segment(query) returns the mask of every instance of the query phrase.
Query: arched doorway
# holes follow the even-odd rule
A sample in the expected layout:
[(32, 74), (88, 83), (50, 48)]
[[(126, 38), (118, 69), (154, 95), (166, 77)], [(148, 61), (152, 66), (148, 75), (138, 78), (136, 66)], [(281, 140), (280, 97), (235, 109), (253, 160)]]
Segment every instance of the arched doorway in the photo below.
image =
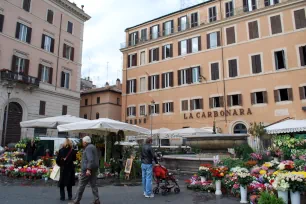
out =
[[(7, 144), (12, 143), (16, 143), (20, 140), (21, 134), (21, 130), (20, 123), (22, 120), (23, 110), (20, 104), (16, 102), (10, 102), (9, 106), (9, 110), (7, 128), (6, 139), (5, 143)], [(7, 107), (5, 107), (3, 124), (2, 141), (2, 145), (4, 141), (5, 124), (7, 109)]]
[(241, 123), (237, 123), (234, 127), (233, 129), (233, 133), (236, 134), (246, 134), (247, 132), (247, 127), (245, 125)]

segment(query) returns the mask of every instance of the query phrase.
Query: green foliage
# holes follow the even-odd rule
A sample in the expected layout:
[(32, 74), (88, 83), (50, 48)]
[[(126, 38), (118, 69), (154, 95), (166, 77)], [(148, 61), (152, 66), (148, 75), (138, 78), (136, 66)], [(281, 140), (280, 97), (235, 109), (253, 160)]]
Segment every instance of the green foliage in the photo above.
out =
[(244, 162), (242, 160), (238, 159), (228, 158), (223, 159), (221, 161), (222, 165), (223, 165), (229, 168), (230, 169), (238, 166), (239, 167), (245, 167)]
[(295, 169), (297, 171), (304, 171), (304, 167), (306, 166), (306, 161), (297, 159), (295, 161), (294, 159)]
[(269, 192), (263, 192), (260, 197), (258, 203), (259, 204), (284, 204), (286, 203), (282, 200), (284, 199), (278, 198), (274, 195), (272, 194), (267, 193)]
[(248, 160), (250, 158), (250, 154), (253, 153), (253, 149), (247, 144), (242, 144), (242, 145), (234, 147), (234, 149), (235, 153), (238, 158), (242, 158), (244, 160)]
[(264, 129), (265, 127), (262, 122), (258, 123), (254, 122), (255, 123), (250, 123), (250, 126), (248, 130), (249, 134), (250, 134), (257, 137), (261, 137), (265, 135), (266, 133), (265, 129)]

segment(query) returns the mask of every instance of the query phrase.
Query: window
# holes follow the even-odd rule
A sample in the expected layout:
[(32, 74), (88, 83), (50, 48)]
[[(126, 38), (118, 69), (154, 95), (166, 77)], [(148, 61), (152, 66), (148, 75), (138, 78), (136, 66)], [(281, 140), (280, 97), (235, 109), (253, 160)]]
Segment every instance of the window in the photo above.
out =
[(189, 69), (182, 69), (184, 70), (179, 70), (178, 73), (178, 78), (179, 76), (178, 82), (179, 80), (179, 85), (187, 84), (187, 79), (188, 79), (187, 75), (189, 75)]
[(87, 119), (87, 114), (84, 114), (84, 119)]
[(145, 105), (141, 105), (140, 108), (140, 116), (145, 116), (146, 114), (145, 109)]
[(192, 69), (191, 67), (192, 73), (192, 83), (196, 83), (199, 82), (200, 71), (200, 67), (193, 67)]
[(133, 80), (127, 80), (127, 94), (134, 93), (136, 93), (136, 79), (131, 79)]
[(68, 89), (69, 89), (70, 85), (70, 73), (62, 71), (61, 78), (61, 87)]
[(23, 9), (28, 12), (30, 12), (31, 2), (31, 0), (23, 0)]
[(88, 106), (88, 99), (85, 99), (85, 106)]
[(228, 46), (230, 44), (232, 44), (236, 43), (235, 29), (234, 25), (233, 27), (226, 28), (226, 36)]
[(32, 28), (29, 27), (25, 25), (18, 22), (17, 22), (15, 38), (16, 38), (24, 42), (26, 42), (30, 44), (31, 40), (31, 36)]
[(233, 77), (237, 77), (238, 75), (237, 60), (238, 59), (231, 59), (233, 60), (228, 60), (229, 73), (229, 77), (231, 78)]
[(201, 49), (200, 48), (199, 46), (201, 42), (200, 41), (200, 37), (195, 37), (197, 38), (193, 38), (191, 39), (192, 49), (192, 53), (197, 52)]
[(306, 28), (306, 18), (305, 9), (303, 8), (295, 11), (294, 11), (295, 27), (297, 29)]
[(306, 86), (302, 86), (304, 87), (299, 87), (300, 99), (302, 100), (306, 99)]
[(242, 106), (242, 95), (240, 94), (237, 94), (233, 95), (229, 95), (228, 98), (228, 102), (227, 102), (229, 107), (236, 106)]
[(216, 7), (214, 6), (215, 7), (210, 7), (209, 10), (209, 22), (213, 22), (217, 20), (217, 16)]
[(14, 55), (13, 54), (12, 62), (12, 66), (11, 70), (14, 72), (25, 75), (28, 75), (29, 65), (29, 60), (27, 59), (21, 58)]
[(174, 87), (173, 86), (173, 72), (169, 72), (167, 73), (163, 73), (162, 76), (162, 88)]
[(285, 51), (283, 50), (278, 51), (274, 52), (275, 66), (276, 70), (285, 69), (286, 69), (285, 53)]
[(140, 79), (140, 92), (145, 92), (146, 90), (146, 79), (147, 78), (143, 77), (141, 78)]
[(181, 70), (178, 70), (178, 81), (179, 85), (195, 83), (199, 82), (200, 71), (200, 67), (194, 67), (190, 68)]
[(213, 97), (209, 99), (209, 107), (212, 108), (216, 108), (223, 107), (224, 105), (224, 101), (223, 96), (219, 96), (217, 97)]
[(182, 100), (181, 103), (181, 107), (182, 111), (188, 111), (189, 110), (188, 101), (189, 100)]
[(171, 58), (172, 57), (173, 47), (172, 49), (172, 44), (170, 44), (163, 46), (163, 48), (162, 53), (163, 51), (162, 55), (162, 59)]
[(151, 40), (152, 39), (157, 39), (159, 36), (159, 25), (154, 25), (156, 26), (152, 26), (150, 29)]
[(257, 104), (262, 104), (267, 103), (268, 98), (267, 97), (267, 91), (263, 91), (261, 92), (257, 92), (251, 93), (251, 103), (252, 105)]
[(218, 31), (219, 32), (215, 32), (207, 34), (207, 49), (219, 47), (217, 46), (220, 46), (220, 32)]
[(211, 80), (219, 80), (220, 76), (219, 78), (219, 63), (211, 63)]
[(276, 15), (278, 16), (274, 16), (270, 17), (270, 19), (271, 31), (272, 35), (280, 33), (282, 33), (282, 32), (281, 16), (280, 15)]
[(191, 27), (194, 27), (198, 26), (198, 13), (196, 12), (197, 13), (192, 13), (191, 16)]
[(149, 107), (149, 113), (152, 114), (159, 114), (159, 104), (152, 104), (154, 105), (151, 104), (147, 107)]
[(120, 98), (117, 98), (117, 105), (120, 105)]
[(294, 100), (293, 99), (293, 97), (292, 88), (286, 88), (282, 89), (274, 90), (274, 94), (275, 102), (290, 101)]
[(233, 16), (234, 14), (233, 2), (231, 1), (227, 2), (225, 4), (225, 12), (226, 18)]
[(129, 45), (132, 46), (136, 45), (138, 42), (138, 32), (134, 32), (130, 34), (129, 35)]
[(64, 105), (62, 107), (62, 115), (67, 115), (67, 107), (68, 106)]
[(128, 67), (138, 66), (137, 65), (137, 53), (133, 54), (128, 55)]
[(67, 27), (67, 32), (72, 34), (73, 32), (73, 23), (69, 21), (68, 20)]
[(134, 106), (130, 107), (128, 107), (127, 110), (127, 116), (136, 116), (136, 107)]
[(146, 63), (145, 60), (145, 51), (142, 51), (140, 54), (140, 65), (144, 65)]
[(173, 20), (169, 21), (168, 21), (163, 24), (163, 35), (166, 36), (167, 36), (173, 33)]
[(250, 40), (254, 39), (259, 38), (259, 34), (258, 23), (257, 21), (252, 21), (254, 22), (249, 22), (248, 25), (249, 31), (248, 29), (249, 33), (249, 40)]
[(241, 123), (239, 123), (235, 125), (233, 129), (234, 134), (246, 134), (248, 131), (245, 125)]
[(39, 74), (38, 78), (43, 82), (49, 83), (52, 84), (53, 68), (45, 66), (46, 65), (39, 64), (39, 71), (38, 69)]
[(183, 31), (187, 29), (187, 16), (182, 16), (184, 17), (180, 17), (178, 20), (178, 31)]
[(48, 9), (47, 14), (47, 22), (50, 22), (48, 23), (53, 24), (53, 20), (54, 12), (53, 11)]
[(262, 72), (261, 59), (261, 55), (259, 54), (257, 55), (255, 55), (251, 56), (252, 66), (252, 73), (255, 74), (260, 73)]
[(193, 99), (191, 100), (190, 101), (190, 109), (193, 110), (198, 110), (203, 109), (203, 99)]
[(302, 46), (300, 46), (299, 49), (299, 53), (301, 66), (306, 66), (306, 45)]
[(183, 55), (187, 54), (187, 40), (184, 40), (179, 42), (179, 46), (178, 53), (179, 51), (178, 55)]
[(264, 0), (265, 4), (265, 6), (267, 6), (274, 5), (279, 3), (279, 0)]
[(147, 28), (145, 28), (141, 30), (141, 41), (144, 42), (147, 40)]
[(257, 9), (257, 1), (255, 0), (243, 0), (243, 8), (244, 12), (247, 12), (252, 11)]
[(152, 75), (154, 76), (149, 76), (148, 87), (149, 85), (149, 90), (154, 90), (159, 89), (159, 75)]
[(96, 114), (96, 119), (99, 119), (100, 117), (98, 111)]
[(40, 101), (39, 111), (39, 115), (45, 115), (46, 102), (44, 101)]
[(149, 62), (159, 61), (159, 48), (154, 48), (150, 50), (149, 53)]
[(0, 32), (4, 31), (3, 30), (4, 19), (4, 15), (0, 14)]
[(43, 34), (42, 37), (42, 39), (41, 48), (49, 52), (55, 53), (54, 52), (54, 39), (49, 36)]
[(97, 97), (97, 104), (100, 104), (100, 97)]
[(169, 113), (173, 112), (173, 107), (174, 109), (173, 104), (173, 102), (165, 102), (167, 103), (163, 103), (163, 113)]
[(74, 48), (66, 44), (64, 44), (63, 49), (63, 57), (69, 60), (73, 61), (74, 59)]

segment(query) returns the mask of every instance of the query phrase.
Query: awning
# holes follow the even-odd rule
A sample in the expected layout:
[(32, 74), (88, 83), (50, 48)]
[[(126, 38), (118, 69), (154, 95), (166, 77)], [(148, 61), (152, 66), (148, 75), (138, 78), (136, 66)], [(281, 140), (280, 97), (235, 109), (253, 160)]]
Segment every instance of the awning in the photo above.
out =
[(268, 134), (275, 134), (288, 133), (301, 132), (306, 131), (306, 120), (294, 120), (290, 119), (292, 120), (286, 120), (270, 126), (266, 127), (265, 129)]

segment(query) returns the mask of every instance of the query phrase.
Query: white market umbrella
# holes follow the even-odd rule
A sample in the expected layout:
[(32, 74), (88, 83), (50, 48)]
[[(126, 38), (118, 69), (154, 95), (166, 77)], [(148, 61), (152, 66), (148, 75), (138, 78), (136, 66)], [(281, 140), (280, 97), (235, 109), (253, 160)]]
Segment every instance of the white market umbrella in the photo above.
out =
[(44, 118), (26, 121), (20, 122), (20, 126), (23, 128), (55, 128), (59, 125), (67, 124), (71, 123), (88, 121), (89, 120), (85, 119), (69, 115), (62, 115), (64, 116), (59, 116)]
[(160, 129), (156, 129), (152, 130), (152, 135), (158, 134), (162, 134), (171, 130), (167, 128), (158, 128)]
[(281, 122), (280, 122), (270, 126), (266, 127), (265, 129), (268, 134), (277, 134), (286, 133), (301, 132), (306, 131), (306, 120), (286, 120)]
[(179, 129), (170, 131), (163, 133), (169, 136), (174, 135), (183, 137), (182, 136), (196, 135), (207, 134), (211, 134), (214, 132), (211, 130), (209, 130), (201, 128), (182, 128), (184, 129)]
[(136, 146), (139, 144), (136, 142), (131, 142), (121, 141), (119, 142), (117, 141), (116, 140), (115, 145), (128, 146)]

